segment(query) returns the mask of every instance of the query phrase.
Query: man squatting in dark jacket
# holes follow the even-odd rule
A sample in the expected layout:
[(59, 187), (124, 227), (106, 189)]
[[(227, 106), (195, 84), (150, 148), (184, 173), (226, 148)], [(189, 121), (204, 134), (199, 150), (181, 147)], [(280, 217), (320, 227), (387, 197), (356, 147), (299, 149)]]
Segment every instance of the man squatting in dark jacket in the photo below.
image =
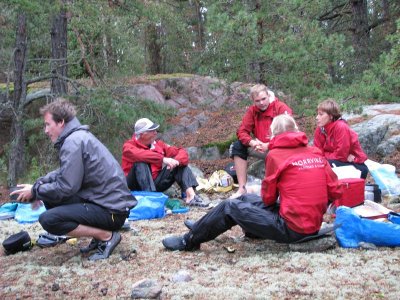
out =
[(191, 230), (182, 236), (174, 236), (163, 239), (162, 243), (168, 250), (184, 250), (188, 251), (198, 249), (202, 243), (212, 240), (232, 227), (238, 225), (247, 233), (255, 237), (287, 243), (294, 242), (318, 233), (322, 223), (323, 215), (327, 209), (328, 201), (338, 199), (341, 195), (342, 191), (336, 176), (318, 148), (307, 146), (308, 142), (305, 133), (299, 131), (294, 119), (287, 114), (275, 117), (271, 125), (272, 138), (269, 143), (269, 151), (266, 161), (266, 172), (262, 184), (261, 197), (254, 195), (244, 195), (238, 199), (228, 199), (222, 202), (199, 220), (189, 226)]
[(57, 235), (67, 235), (73, 237), (93, 237), (88, 247), (80, 249), (82, 253), (87, 253), (93, 250), (97, 250), (88, 260), (95, 260), (108, 258), (121, 239), (121, 235), (117, 231), (124, 223), (131, 209), (138, 203), (131, 194), (127, 186), (125, 177), (119, 164), (108, 150), (89, 130), (88, 126), (82, 126), (76, 117), (76, 111), (74, 105), (63, 99), (59, 99), (41, 108), (40, 112), (44, 119), (45, 127), (45, 132), (59, 152), (60, 167), (37, 180), (33, 185), (27, 184), (17, 185), (22, 188), (10, 194), (19, 194), (17, 201), (28, 202), (36, 202), (31, 205), (38, 205), (37, 201), (42, 200), (47, 210), (39, 216), (39, 222), (47, 232)]

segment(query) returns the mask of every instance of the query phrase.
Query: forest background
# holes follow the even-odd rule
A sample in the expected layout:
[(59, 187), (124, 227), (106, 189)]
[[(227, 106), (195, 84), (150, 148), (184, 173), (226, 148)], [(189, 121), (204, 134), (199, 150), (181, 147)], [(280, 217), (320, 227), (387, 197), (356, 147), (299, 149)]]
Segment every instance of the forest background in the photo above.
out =
[(339, 101), (345, 110), (354, 111), (366, 104), (398, 102), (400, 94), (400, 1), (378, 0), (322, 0), (318, 1), (294, 0), (211, 1), (205, 0), (51, 0), (0, 0), (0, 118), (2, 133), (0, 159), (0, 182), (11, 186), (22, 179), (31, 181), (55, 167), (56, 162), (52, 147), (42, 132), (42, 121), (37, 113), (38, 107), (60, 95), (67, 97), (79, 106), (81, 122), (92, 125), (92, 130), (111, 150), (119, 161), (122, 142), (131, 136), (130, 124), (144, 113), (157, 122), (163, 122), (175, 114), (174, 109), (139, 99), (133, 101), (116, 92), (115, 87), (138, 78), (154, 79), (191, 74), (216, 77), (231, 82), (265, 83), (274, 91), (281, 91), (293, 98), (293, 110), (300, 116), (314, 115), (316, 104), (322, 99), (330, 97)]

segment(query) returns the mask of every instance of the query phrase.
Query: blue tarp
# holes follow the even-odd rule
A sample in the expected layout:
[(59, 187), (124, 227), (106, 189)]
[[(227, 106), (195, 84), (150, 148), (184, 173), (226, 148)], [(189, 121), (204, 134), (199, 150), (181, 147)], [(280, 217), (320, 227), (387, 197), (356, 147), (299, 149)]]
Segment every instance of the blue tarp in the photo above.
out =
[(353, 209), (341, 205), (336, 211), (336, 217), (335, 224), (342, 225), (335, 230), (336, 237), (340, 246), (346, 248), (358, 248), (360, 242), (364, 242), (373, 244), (377, 246), (386, 246), (391, 247), (396, 246), (400, 246), (400, 225), (389, 222), (381, 222), (363, 218), (356, 214)]

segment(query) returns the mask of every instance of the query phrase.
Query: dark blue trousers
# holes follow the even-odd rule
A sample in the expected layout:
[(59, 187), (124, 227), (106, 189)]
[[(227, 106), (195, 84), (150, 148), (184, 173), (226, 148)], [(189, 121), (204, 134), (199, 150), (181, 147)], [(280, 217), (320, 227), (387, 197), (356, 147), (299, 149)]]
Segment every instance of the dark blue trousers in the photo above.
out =
[(179, 166), (171, 170), (164, 167), (158, 175), (154, 181), (151, 174), (150, 166), (146, 163), (138, 162), (134, 164), (126, 178), (128, 186), (130, 190), (143, 191), (162, 192), (168, 189), (175, 181), (180, 187), (183, 193), (190, 187), (194, 188), (198, 185), (197, 181), (189, 167), (185, 166)]

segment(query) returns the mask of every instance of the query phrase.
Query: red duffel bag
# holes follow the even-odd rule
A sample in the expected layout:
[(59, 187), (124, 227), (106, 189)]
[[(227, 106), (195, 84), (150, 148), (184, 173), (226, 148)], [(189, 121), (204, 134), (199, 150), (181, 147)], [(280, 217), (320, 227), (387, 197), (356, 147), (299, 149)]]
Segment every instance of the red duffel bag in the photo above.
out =
[(336, 200), (335, 203), (336, 207), (341, 206), (354, 207), (360, 205), (364, 203), (365, 180), (361, 178), (346, 178), (338, 180), (343, 188), (343, 193), (341, 198)]

